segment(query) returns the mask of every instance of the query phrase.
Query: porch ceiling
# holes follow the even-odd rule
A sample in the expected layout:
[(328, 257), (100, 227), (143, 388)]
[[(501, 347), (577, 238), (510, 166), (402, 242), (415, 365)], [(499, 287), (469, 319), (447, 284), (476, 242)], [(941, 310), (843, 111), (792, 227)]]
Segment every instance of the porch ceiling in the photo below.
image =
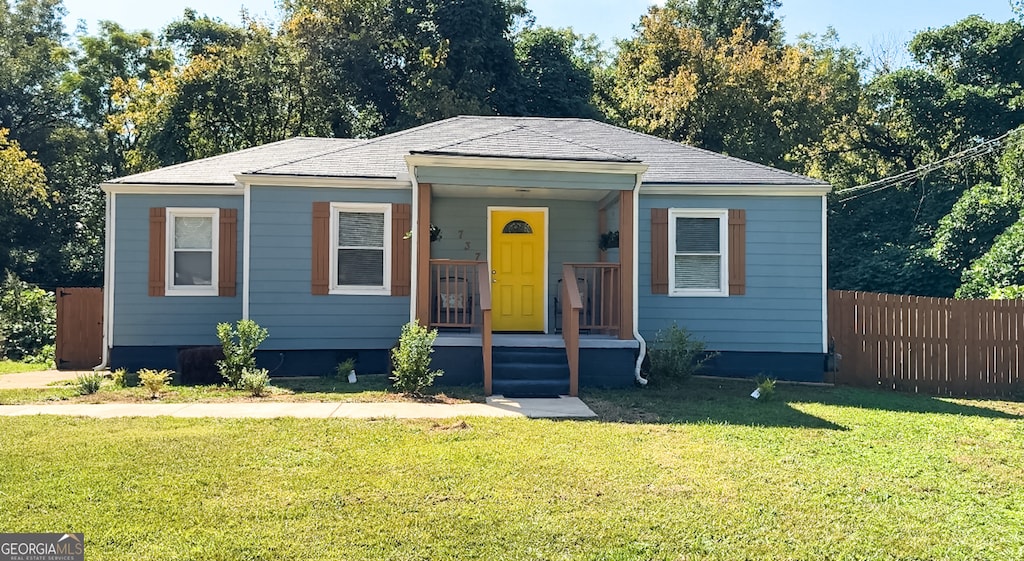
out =
[(524, 187), (469, 186), (465, 185), (432, 184), (432, 193), (436, 196), (458, 198), (515, 198), (527, 200), (541, 200), (545, 199), (583, 201), (599, 201), (616, 190), (606, 189), (564, 189)]

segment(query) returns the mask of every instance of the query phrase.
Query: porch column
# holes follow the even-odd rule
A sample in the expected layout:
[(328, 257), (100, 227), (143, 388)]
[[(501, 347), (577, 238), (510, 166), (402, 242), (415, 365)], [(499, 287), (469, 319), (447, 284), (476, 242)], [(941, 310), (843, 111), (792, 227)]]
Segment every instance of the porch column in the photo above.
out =
[[(606, 206), (598, 209), (598, 237), (605, 235), (608, 229), (607, 224), (607, 213)], [(598, 262), (606, 262), (606, 251), (598, 250)]]
[(621, 291), (619, 301), (619, 339), (626, 340), (633, 338), (633, 293), (635, 289), (633, 281), (633, 273), (635, 265), (634, 244), (635, 227), (634, 222), (634, 193), (629, 190), (619, 191), (619, 267)]
[(430, 223), (431, 209), (431, 183), (418, 183), (418, 205), (416, 225), (416, 230), (413, 234), (417, 257), (416, 278), (416, 317), (421, 325), (429, 325), (430, 317)]

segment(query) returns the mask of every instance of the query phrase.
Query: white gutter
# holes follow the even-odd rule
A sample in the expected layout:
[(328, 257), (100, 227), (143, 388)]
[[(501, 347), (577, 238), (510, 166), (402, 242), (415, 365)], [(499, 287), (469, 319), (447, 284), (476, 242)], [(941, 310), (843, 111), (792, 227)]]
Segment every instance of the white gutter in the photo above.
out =
[(639, 247), (639, 229), (640, 195), (641, 173), (637, 173), (633, 195), (633, 234), (632, 238), (633, 254), (632, 274), (633, 278), (632, 302), (633, 312), (633, 335), (639, 344), (639, 352), (634, 373), (636, 381), (642, 386), (648, 385), (648, 380), (641, 376), (641, 367), (646, 354), (647, 346), (646, 342), (639, 331), (639, 309), (638, 305), (639, 277), (638, 257)]
[(115, 193), (107, 192), (105, 196), (106, 201), (105, 218), (105, 243), (104, 266), (103, 307), (103, 323), (101, 363), (93, 367), (94, 371), (107, 369), (109, 361), (109, 348), (112, 337), (108, 334), (112, 334), (112, 312), (113, 296), (112, 289), (113, 235), (112, 231)]

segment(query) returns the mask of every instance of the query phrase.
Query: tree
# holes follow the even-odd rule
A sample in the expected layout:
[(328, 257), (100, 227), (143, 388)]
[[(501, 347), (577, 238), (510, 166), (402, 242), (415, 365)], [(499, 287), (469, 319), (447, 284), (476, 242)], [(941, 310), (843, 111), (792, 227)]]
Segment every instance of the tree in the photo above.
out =
[(736, 29), (743, 27), (749, 30), (753, 42), (769, 42), (780, 46), (784, 35), (781, 22), (775, 15), (775, 10), (781, 6), (781, 0), (669, 0), (665, 6), (677, 14), (678, 25), (700, 29), (707, 41), (730, 38)]
[(23, 251), (28, 242), (26, 238), (26, 228), (29, 222), (36, 214), (39, 206), (46, 203), (47, 194), (45, 173), (41, 165), (30, 158), (17, 142), (8, 138), (8, 130), (0, 128), (0, 275), (8, 270), (16, 259), (23, 259), (27, 256), (16, 254)]
[(1000, 297), (1000, 289), (1017, 285), (1024, 285), (1024, 222), (1018, 221), (997, 237), (990, 250), (974, 262), (969, 269), (964, 272), (962, 285), (956, 292), (956, 298), (987, 298), (991, 296)]
[(516, 59), (523, 79), (520, 94), (525, 114), (534, 116), (595, 118), (600, 115), (593, 103), (595, 72), (600, 66), (603, 53), (596, 47), (596, 36), (583, 37), (574, 33), (569, 29), (541, 28), (525, 28), (516, 36), (515, 45)]

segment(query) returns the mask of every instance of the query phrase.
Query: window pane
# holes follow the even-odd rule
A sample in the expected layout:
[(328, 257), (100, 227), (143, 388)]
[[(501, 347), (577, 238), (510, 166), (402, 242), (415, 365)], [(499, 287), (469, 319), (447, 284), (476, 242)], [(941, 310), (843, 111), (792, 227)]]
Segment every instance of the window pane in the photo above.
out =
[(384, 247), (384, 213), (371, 213), (339, 212), (339, 246), (344, 247), (352, 246), (373, 247)]
[(721, 269), (721, 256), (691, 255), (676, 255), (674, 265), (675, 271), (675, 289), (707, 289), (716, 290), (720, 289)]
[(384, 250), (352, 249), (339, 249), (338, 254), (338, 286), (383, 286)]
[(174, 256), (174, 286), (208, 286), (212, 284), (212, 251), (175, 251)]
[(698, 218), (678, 217), (676, 221), (676, 253), (719, 253), (720, 249), (719, 234), (719, 218)]
[(177, 249), (212, 249), (212, 241), (213, 221), (213, 217), (174, 217), (174, 247)]

